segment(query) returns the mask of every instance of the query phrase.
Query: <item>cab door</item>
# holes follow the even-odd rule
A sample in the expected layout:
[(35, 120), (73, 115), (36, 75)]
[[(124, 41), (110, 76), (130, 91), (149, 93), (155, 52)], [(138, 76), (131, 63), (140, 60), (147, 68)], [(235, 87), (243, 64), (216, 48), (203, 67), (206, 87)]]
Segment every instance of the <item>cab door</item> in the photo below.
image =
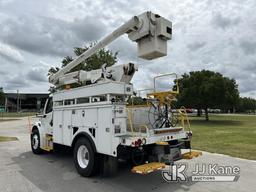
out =
[(47, 100), (44, 110), (44, 115), (43, 115), (41, 120), (42, 126), (44, 129), (46, 133), (52, 134), (53, 120), (53, 104), (52, 97), (49, 97)]

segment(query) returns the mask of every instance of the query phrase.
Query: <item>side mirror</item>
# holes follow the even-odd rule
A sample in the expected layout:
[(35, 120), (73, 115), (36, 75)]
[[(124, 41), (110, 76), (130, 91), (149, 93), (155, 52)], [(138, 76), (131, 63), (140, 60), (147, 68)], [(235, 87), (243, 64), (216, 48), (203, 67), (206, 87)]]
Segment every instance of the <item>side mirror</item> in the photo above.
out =
[(45, 114), (41, 114), (37, 113), (36, 116), (36, 117), (41, 118), (45, 118), (47, 116)]

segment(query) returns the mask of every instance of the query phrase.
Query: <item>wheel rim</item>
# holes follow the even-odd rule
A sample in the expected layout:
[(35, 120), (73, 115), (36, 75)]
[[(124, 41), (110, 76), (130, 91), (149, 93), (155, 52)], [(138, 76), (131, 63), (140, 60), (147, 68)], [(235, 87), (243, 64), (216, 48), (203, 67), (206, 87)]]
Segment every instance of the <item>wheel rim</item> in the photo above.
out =
[(89, 152), (86, 146), (85, 145), (81, 145), (78, 149), (77, 153), (77, 157), (78, 163), (81, 168), (86, 168), (88, 166), (89, 162)]
[(32, 145), (33, 149), (37, 149), (39, 145), (39, 138), (37, 134), (34, 134), (32, 140)]

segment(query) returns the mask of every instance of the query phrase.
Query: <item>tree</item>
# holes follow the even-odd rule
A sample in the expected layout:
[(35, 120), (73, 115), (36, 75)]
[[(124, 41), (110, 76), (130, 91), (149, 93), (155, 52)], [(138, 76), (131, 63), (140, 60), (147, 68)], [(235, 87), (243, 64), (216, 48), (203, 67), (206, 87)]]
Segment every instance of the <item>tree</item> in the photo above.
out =
[[(85, 61), (81, 63), (70, 71), (71, 72), (81, 70), (89, 71), (91, 70), (100, 69), (103, 64), (107, 64), (107, 67), (114, 65), (117, 61), (117, 58), (118, 52), (113, 53), (113, 52), (107, 49), (103, 48), (101, 49), (90, 57), (85, 60)], [(74, 52), (76, 56), (79, 56), (90, 48), (94, 46), (95, 44), (96, 43), (91, 43), (90, 46), (80, 47), (76, 47), (74, 48)], [(62, 61), (62, 68), (64, 67), (74, 59), (70, 56), (66, 56)], [(60, 68), (52, 67), (51, 67), (48, 72), (48, 76), (49, 75), (56, 73), (59, 69)]]
[(138, 96), (135, 96), (137, 97), (130, 97), (127, 101), (129, 106), (130, 105), (146, 105), (147, 104), (146, 99), (145, 101), (142, 97)]
[(242, 112), (254, 112), (255, 114), (256, 110), (256, 100), (252, 98), (245, 97), (241, 97), (240, 99), (239, 97), (239, 102), (238, 104), (237, 111)]
[[(114, 65), (117, 61), (117, 58), (118, 52), (113, 53), (113, 52), (107, 49), (103, 48), (97, 52), (83, 62), (82, 62), (77, 66), (73, 68), (70, 72), (72, 72), (80, 70), (90, 71), (91, 70), (100, 69), (103, 64), (107, 64), (107, 67)], [(90, 48), (94, 46), (95, 44), (96, 43), (92, 43), (88, 46), (82, 47), (76, 47), (74, 48), (74, 52), (76, 56), (79, 56)], [(64, 67), (74, 59), (70, 56), (67, 56), (63, 58), (62, 63), (62, 68)], [(48, 72), (48, 76), (49, 76), (56, 73), (61, 68), (55, 67), (51, 67)], [(56, 86), (51, 86), (48, 91), (53, 94), (56, 90)], [(72, 88), (81, 86), (81, 84), (75, 83), (69, 86), (73, 87)], [(63, 86), (62, 86), (58, 88), (63, 90), (64, 86)]]
[[(103, 64), (107, 64), (107, 67), (114, 65), (117, 61), (117, 58), (118, 52), (113, 53), (113, 52), (107, 49), (103, 48), (97, 52), (83, 62), (82, 62), (77, 66), (73, 68), (70, 72), (72, 72), (80, 70), (90, 71), (91, 70), (100, 69)], [(96, 43), (92, 43), (88, 46), (82, 47), (76, 47), (74, 48), (74, 52), (76, 56), (79, 56), (90, 48), (94, 46), (95, 44)], [(74, 59), (70, 56), (67, 56), (63, 58), (62, 63), (62, 68), (64, 67)], [(56, 73), (60, 69), (57, 67), (51, 67), (48, 72), (48, 76), (49, 76)], [(51, 86), (48, 91), (53, 94), (56, 90), (56, 86)], [(81, 84), (75, 83), (69, 86), (73, 87), (72, 88), (81, 86)], [(65, 87), (63, 86), (62, 86), (57, 89), (62, 89)]]
[(178, 97), (178, 104), (187, 106), (195, 108), (199, 111), (204, 108), (205, 112), (205, 116), (207, 122), (209, 119), (208, 112), (208, 108), (212, 108), (231, 109), (237, 104), (239, 97), (238, 86), (235, 80), (225, 77), (221, 74), (216, 72), (205, 70), (200, 71), (195, 71), (188, 74), (184, 74), (181, 79), (179, 79), (180, 94)]
[(0, 106), (3, 106), (5, 103), (5, 95), (2, 87), (0, 87)]

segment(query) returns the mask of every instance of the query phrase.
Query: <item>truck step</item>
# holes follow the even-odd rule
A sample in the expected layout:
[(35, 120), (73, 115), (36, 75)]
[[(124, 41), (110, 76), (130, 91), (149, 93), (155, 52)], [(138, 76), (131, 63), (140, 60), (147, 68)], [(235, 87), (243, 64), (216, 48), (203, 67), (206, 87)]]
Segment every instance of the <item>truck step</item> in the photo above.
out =
[(134, 173), (143, 174), (147, 174), (161, 169), (165, 168), (166, 165), (164, 163), (156, 162), (150, 162), (152, 163), (148, 163), (141, 165), (133, 167), (131, 171)]
[(46, 140), (48, 141), (52, 141), (52, 135), (46, 134)]
[(53, 150), (53, 139), (52, 135), (48, 134), (46, 134), (45, 137), (45, 143), (43, 147), (41, 148), (46, 151), (50, 151)]
[(182, 154), (182, 158), (185, 159), (191, 159), (195, 157), (198, 157), (202, 155), (202, 152), (196, 151), (192, 151), (190, 152), (189, 152)]
[(51, 147), (43, 147), (45, 148), (41, 148), (44, 150), (49, 152), (50, 151), (54, 149)]

